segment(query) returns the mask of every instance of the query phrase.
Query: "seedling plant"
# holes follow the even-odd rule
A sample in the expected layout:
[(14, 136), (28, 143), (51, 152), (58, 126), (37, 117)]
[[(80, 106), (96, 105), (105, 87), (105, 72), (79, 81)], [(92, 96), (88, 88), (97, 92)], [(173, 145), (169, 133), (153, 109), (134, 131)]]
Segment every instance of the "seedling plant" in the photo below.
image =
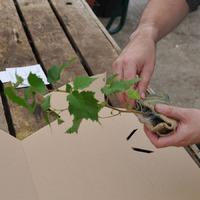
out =
[[(107, 77), (105, 85), (100, 91), (105, 95), (105, 101), (100, 101), (95, 98), (95, 92), (89, 90), (88, 88), (97, 78), (86, 76), (79, 76), (75, 78), (72, 82), (66, 82), (64, 90), (58, 89), (51, 89), (52, 93), (53, 91), (66, 94), (67, 108), (59, 109), (53, 108), (51, 104), (51, 95), (46, 95), (49, 91), (46, 86), (42, 79), (35, 74), (30, 73), (28, 77), (28, 82), (30, 86), (25, 89), (22, 95), (19, 93), (18, 86), (24, 82), (23, 78), (16, 74), (17, 83), (5, 87), (5, 94), (10, 100), (16, 104), (25, 108), (35, 115), (43, 116), (46, 122), (50, 125), (50, 117), (54, 116), (59, 124), (61, 124), (65, 121), (61, 118), (61, 112), (68, 110), (68, 111), (73, 117), (73, 121), (72, 126), (65, 131), (70, 134), (77, 133), (81, 123), (84, 119), (89, 120), (100, 122), (100, 118), (101, 118), (99, 114), (102, 108), (107, 107), (111, 108), (111, 117), (118, 115), (124, 112), (136, 113), (137, 111), (133, 109), (131, 105), (127, 103), (126, 108), (122, 109), (116, 108), (110, 105), (109, 100), (108, 100), (110, 96), (116, 95), (119, 93), (126, 93), (127, 97), (131, 100), (136, 100), (140, 99), (139, 93), (134, 89), (134, 85), (136, 85), (140, 80), (139, 78), (135, 78), (130, 80), (119, 80), (116, 74)], [(63, 72), (74, 63), (75, 59), (72, 59), (66, 63), (60, 66), (53, 66), (48, 70), (47, 75), (48, 82), (53, 85), (59, 81)], [(117, 112), (112, 112), (114, 110)]]

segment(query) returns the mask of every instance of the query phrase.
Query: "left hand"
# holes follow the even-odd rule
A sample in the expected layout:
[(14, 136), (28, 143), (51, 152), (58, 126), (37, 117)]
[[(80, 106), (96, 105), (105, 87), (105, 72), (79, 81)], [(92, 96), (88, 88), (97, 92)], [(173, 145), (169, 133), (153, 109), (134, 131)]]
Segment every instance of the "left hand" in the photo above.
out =
[(200, 143), (200, 110), (196, 109), (188, 109), (170, 106), (164, 105), (156, 105), (155, 109), (158, 112), (176, 120), (177, 120), (178, 124), (177, 129), (169, 136), (163, 137), (159, 137), (154, 133), (153, 133), (146, 127), (144, 127), (144, 130), (147, 136), (155, 147), (160, 148), (166, 147), (170, 146), (183, 147), (193, 144), (197, 144)]

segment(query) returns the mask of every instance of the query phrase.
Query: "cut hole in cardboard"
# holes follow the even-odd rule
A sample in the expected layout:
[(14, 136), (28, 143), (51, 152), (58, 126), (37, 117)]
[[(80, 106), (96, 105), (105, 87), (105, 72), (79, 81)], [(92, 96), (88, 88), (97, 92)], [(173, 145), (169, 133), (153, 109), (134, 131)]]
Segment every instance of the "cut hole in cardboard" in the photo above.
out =
[(130, 140), (133, 135), (135, 134), (138, 129), (134, 129), (131, 133), (127, 138), (127, 140)]

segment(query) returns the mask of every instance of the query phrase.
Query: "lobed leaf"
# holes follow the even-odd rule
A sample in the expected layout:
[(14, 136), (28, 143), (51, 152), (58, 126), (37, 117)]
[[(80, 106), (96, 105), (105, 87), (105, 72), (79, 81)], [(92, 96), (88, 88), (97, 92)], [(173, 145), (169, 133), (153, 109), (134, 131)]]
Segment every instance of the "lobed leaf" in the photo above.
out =
[(73, 116), (77, 119), (90, 119), (94, 121), (98, 121), (98, 112), (99, 112), (101, 108), (100, 105), (96, 99), (94, 95), (96, 93), (87, 91), (89, 92), (84, 91), (80, 92), (76, 91), (74, 91), (69, 95), (68, 95), (67, 99), (69, 103), (69, 107), (68, 108), (71, 115), (75, 115)]
[(50, 106), (51, 96), (46, 96), (48, 97), (45, 97), (41, 105), (43, 111), (46, 111), (50, 109)]
[(66, 91), (67, 93), (71, 93), (73, 88), (72, 87), (69, 83), (67, 84), (66, 85)]
[(74, 117), (73, 124), (66, 132), (70, 134), (74, 133), (78, 133), (78, 130), (80, 126), (82, 120), (83, 119), (75, 118)]
[(76, 58), (73, 58), (66, 63), (60, 66), (53, 65), (49, 70), (48, 69), (47, 76), (48, 82), (53, 84), (60, 80), (61, 79), (61, 75), (63, 71), (63, 70), (69, 67), (75, 62)]
[(55, 66), (53, 66), (48, 70), (47, 75), (48, 82), (53, 84), (54, 83), (55, 83), (60, 80), (60, 73), (61, 75), (59, 68), (58, 67), (54, 65)]
[(17, 82), (14, 84), (15, 89), (16, 88), (21, 84), (23, 83), (24, 79), (20, 76), (17, 74), (15, 74)]
[(42, 93), (42, 94), (45, 93), (46, 89), (46, 85), (44, 84), (43, 80), (36, 75), (32, 73), (30, 73), (28, 77), (28, 81), (33, 90), (37, 92)]
[(135, 100), (139, 100), (140, 98), (140, 96), (139, 92), (131, 88), (127, 91), (128, 98)]
[(107, 84), (106, 86), (101, 89), (101, 90), (104, 94), (108, 96), (111, 95), (121, 92), (126, 92), (129, 88), (133, 87), (136, 83), (138, 83), (140, 79), (138, 78), (134, 78), (136, 79), (126, 80), (116, 80), (111, 83), (112, 84)]
[(26, 88), (24, 92), (24, 99), (27, 101), (32, 98), (34, 98), (32, 97), (36, 94), (35, 93), (31, 86), (27, 88)]
[(56, 119), (58, 120), (57, 121), (58, 125), (62, 124), (63, 122), (64, 124), (64, 120), (60, 117)]
[(118, 75), (117, 74), (113, 74), (109, 76), (106, 81), (106, 84), (110, 85), (110, 83), (111, 85), (113, 81), (115, 81)]
[(74, 90), (84, 89), (90, 86), (96, 79), (97, 78), (94, 78), (86, 76), (81, 76), (77, 77), (74, 81), (73, 86), (74, 84)]
[(30, 111), (33, 112), (33, 110), (32, 110), (30, 105), (27, 103), (25, 99), (17, 95), (17, 93), (15, 89), (16, 88), (10, 87), (6, 87), (4, 90), (6, 95), (12, 102), (17, 104), (18, 105), (26, 108)]
[(44, 119), (49, 126), (50, 126), (50, 112), (46, 111), (48, 112), (44, 112)]
[(60, 73), (62, 73), (64, 69), (68, 68), (69, 67), (73, 64), (74, 64), (77, 59), (77, 57), (76, 59), (75, 57), (71, 59), (67, 61), (68, 62), (64, 64), (59, 67), (60, 71)]

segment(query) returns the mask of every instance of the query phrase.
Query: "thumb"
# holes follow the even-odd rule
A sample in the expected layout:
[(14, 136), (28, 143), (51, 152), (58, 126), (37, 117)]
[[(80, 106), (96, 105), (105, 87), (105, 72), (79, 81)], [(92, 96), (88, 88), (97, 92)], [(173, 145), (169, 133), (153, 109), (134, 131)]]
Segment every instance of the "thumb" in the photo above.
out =
[(182, 108), (171, 106), (163, 104), (158, 104), (155, 106), (155, 110), (160, 113), (171, 118), (178, 120), (183, 120), (185, 116), (184, 111), (184, 109)]
[(145, 98), (145, 94), (149, 84), (153, 71), (153, 67), (144, 67), (143, 71), (141, 72), (140, 76), (142, 80), (140, 81), (138, 87), (142, 98)]

